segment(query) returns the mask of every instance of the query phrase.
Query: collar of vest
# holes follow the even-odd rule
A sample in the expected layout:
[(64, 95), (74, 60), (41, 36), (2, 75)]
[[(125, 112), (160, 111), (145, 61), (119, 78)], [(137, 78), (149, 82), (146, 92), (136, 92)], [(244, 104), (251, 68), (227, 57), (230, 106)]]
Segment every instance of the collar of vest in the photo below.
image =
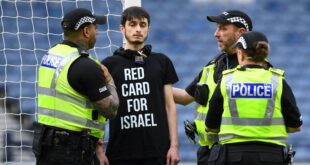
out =
[(247, 64), (241, 67), (242, 68), (265, 68), (261, 66), (262, 65), (252, 64)]
[(60, 44), (71, 46), (69, 47), (74, 47), (78, 49), (79, 54), (82, 56), (87, 56), (85, 57), (89, 56), (89, 54), (87, 50), (83, 49), (82, 48), (81, 46), (74, 42), (67, 40), (62, 40), (64, 41)]

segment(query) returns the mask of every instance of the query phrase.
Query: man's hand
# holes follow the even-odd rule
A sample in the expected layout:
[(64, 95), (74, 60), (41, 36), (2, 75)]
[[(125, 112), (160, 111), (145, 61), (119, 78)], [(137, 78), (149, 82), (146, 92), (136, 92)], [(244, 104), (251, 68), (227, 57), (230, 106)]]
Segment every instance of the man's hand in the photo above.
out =
[(101, 139), (99, 139), (96, 146), (96, 154), (100, 162), (100, 165), (109, 165), (109, 162), (105, 154), (104, 149), (103, 140)]
[(178, 147), (176, 146), (171, 146), (168, 151), (167, 156), (166, 165), (176, 165), (178, 164), (180, 160), (178, 151)]

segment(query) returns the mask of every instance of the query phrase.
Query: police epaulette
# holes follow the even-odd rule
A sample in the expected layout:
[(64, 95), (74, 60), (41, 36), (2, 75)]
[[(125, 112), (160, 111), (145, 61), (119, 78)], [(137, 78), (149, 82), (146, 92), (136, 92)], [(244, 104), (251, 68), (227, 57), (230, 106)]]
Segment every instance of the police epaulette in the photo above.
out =
[(274, 73), (278, 74), (282, 76), (284, 75), (284, 71), (280, 69), (273, 68), (269, 68), (269, 72), (270, 71)]
[(221, 73), (224, 75), (230, 73), (231, 73), (237, 70), (237, 68), (235, 68), (231, 69), (225, 70)]

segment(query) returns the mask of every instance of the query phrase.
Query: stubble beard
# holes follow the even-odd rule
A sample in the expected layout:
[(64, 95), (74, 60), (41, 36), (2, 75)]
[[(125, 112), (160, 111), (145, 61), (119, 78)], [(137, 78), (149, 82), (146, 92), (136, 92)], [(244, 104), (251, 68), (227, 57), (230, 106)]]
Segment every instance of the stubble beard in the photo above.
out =
[(148, 36), (147, 36), (143, 39), (141, 40), (143, 41), (135, 40), (134, 41), (130, 40), (130, 39), (125, 32), (125, 38), (128, 43), (134, 45), (138, 45), (145, 44), (143, 43), (147, 40)]
[(235, 37), (232, 37), (228, 39), (222, 47), (218, 46), (220, 47), (218, 47), (221, 52), (227, 53), (231, 53), (233, 52), (229, 52), (233, 49), (232, 46), (236, 41), (234, 38)]

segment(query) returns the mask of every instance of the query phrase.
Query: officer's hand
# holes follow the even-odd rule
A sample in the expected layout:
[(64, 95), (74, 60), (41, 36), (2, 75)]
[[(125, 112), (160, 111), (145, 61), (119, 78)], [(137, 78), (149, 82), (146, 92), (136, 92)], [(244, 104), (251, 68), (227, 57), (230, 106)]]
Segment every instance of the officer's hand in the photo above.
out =
[(198, 83), (195, 91), (195, 101), (201, 105), (205, 106), (207, 105), (209, 93), (209, 89), (207, 85), (206, 84), (202, 84)]

